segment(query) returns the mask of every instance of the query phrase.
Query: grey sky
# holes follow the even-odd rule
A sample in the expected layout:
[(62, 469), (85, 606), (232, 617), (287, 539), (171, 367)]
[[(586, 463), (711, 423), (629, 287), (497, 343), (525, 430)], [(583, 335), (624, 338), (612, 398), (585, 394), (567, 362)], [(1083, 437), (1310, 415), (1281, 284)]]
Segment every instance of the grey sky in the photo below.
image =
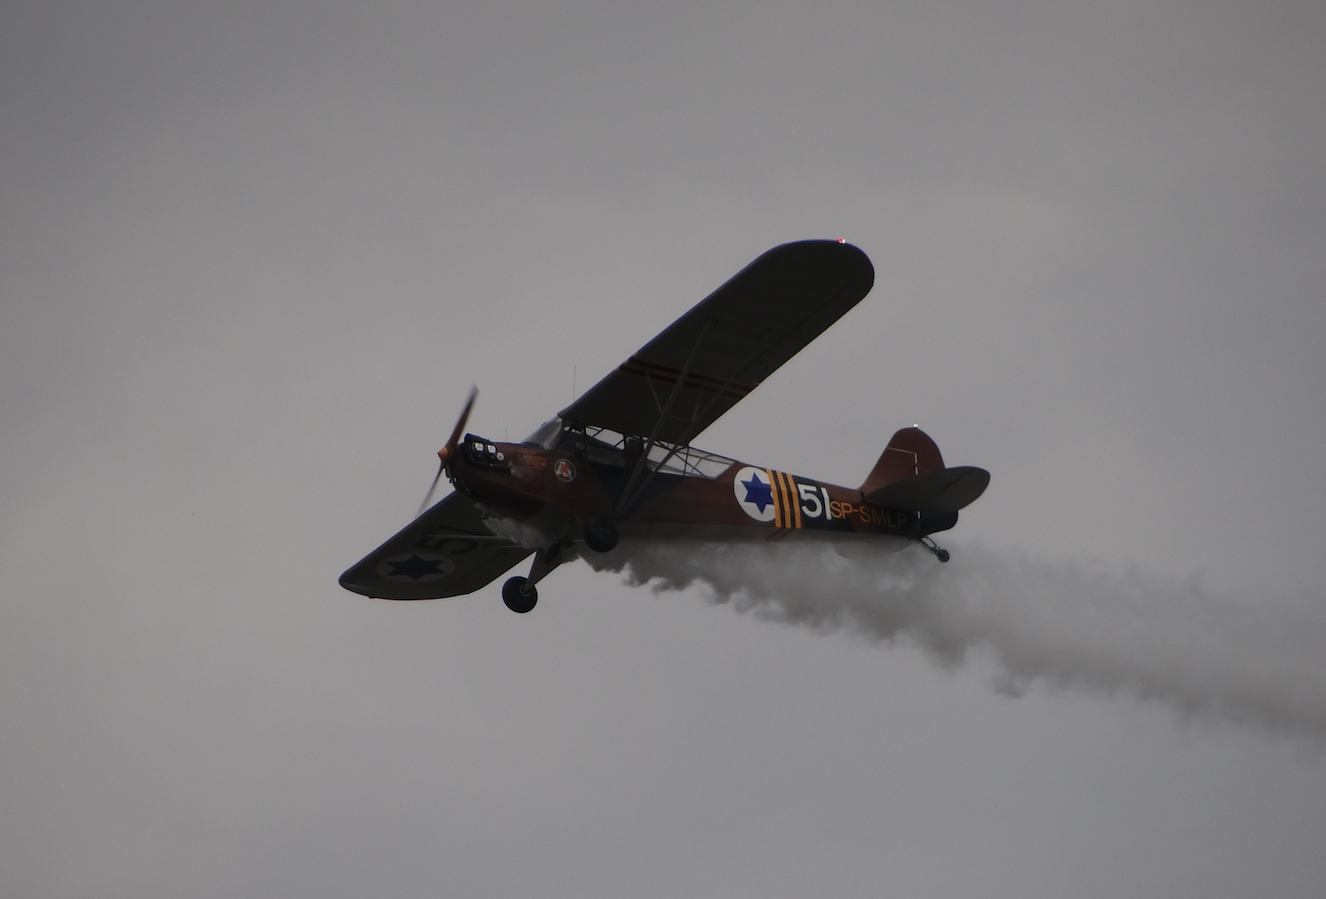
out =
[[(1001, 570), (1060, 571), (1063, 607), (1045, 600), (1028, 630), (1081, 599), (1072, 584), (1192, 585), (1192, 594), (1258, 616), (1245, 644), (1221, 629), (1232, 679), (1311, 652), (1326, 609), (1320, 447), (1326, 444), (1326, 58), (1318, 3), (916, 3), (908, 4), (628, 4), (8, 3), (0, 14), (0, 372), (0, 884), (6, 896), (530, 895), (559, 896), (1320, 896), (1326, 893), (1326, 766), (1319, 743), (1154, 701), (1049, 675), (1013, 698), (988, 643), (948, 667), (910, 630), (891, 643), (773, 623), (708, 602), (703, 589), (656, 593), (576, 564), (547, 579), (534, 615), (511, 616), (492, 588), (465, 599), (410, 605), (375, 603), (339, 590), (335, 577), (412, 513), (470, 383), (481, 388), (473, 431), (520, 438), (603, 373), (763, 250), (790, 239), (845, 236), (873, 258), (877, 285), (861, 305), (696, 442), (714, 451), (841, 483), (859, 483), (895, 428), (920, 422), (954, 463), (988, 467), (994, 482), (948, 540), (956, 566), (1000, 558)], [(1154, 642), (1203, 659), (1203, 611)], [(1293, 700), (1320, 709), (1321, 662), (1303, 677)], [(1141, 622), (1177, 620), (1161, 589)]]

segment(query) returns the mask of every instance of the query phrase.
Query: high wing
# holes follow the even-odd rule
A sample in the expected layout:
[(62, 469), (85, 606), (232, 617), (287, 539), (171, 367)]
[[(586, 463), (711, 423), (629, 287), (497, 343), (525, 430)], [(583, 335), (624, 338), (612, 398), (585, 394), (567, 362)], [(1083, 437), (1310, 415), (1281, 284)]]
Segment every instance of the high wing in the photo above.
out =
[(443, 499), (343, 574), (338, 582), (346, 589), (369, 597), (399, 600), (435, 599), (470, 593), (484, 586), (529, 555), (533, 551), (494, 534), (484, 525), (478, 509), (462, 495), (454, 493)]
[(599, 427), (630, 435), (649, 436), (666, 443), (687, 444), (863, 298), (873, 285), (874, 268), (861, 249), (836, 241), (822, 240), (787, 243), (764, 253), (630, 357), (559, 414), (567, 424)]

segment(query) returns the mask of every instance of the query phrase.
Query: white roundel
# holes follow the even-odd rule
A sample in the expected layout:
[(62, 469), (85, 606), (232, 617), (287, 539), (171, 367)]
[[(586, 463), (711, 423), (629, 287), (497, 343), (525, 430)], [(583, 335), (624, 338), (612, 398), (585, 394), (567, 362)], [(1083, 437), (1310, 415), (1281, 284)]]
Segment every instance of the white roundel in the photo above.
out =
[(763, 469), (747, 466), (737, 472), (733, 482), (735, 498), (745, 513), (755, 520), (763, 522), (772, 521), (775, 515), (775, 503), (772, 484), (768, 473)]

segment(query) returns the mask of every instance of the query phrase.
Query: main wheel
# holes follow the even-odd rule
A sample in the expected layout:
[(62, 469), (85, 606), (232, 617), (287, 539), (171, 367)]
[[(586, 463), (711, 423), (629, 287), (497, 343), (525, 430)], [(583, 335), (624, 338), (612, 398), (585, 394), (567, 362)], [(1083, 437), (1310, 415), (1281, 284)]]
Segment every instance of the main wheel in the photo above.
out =
[(610, 551), (617, 545), (619, 537), (617, 529), (613, 522), (605, 518), (593, 518), (584, 525), (583, 532), (584, 541), (589, 548), (600, 553), (605, 553)]
[(941, 563), (947, 563), (950, 559), (950, 553), (945, 549), (938, 549), (936, 555)]
[(501, 591), (503, 600), (506, 605), (511, 611), (522, 614), (530, 612), (536, 605), (538, 596), (536, 587), (532, 585), (527, 587), (527, 578), (518, 576), (514, 576), (505, 581)]

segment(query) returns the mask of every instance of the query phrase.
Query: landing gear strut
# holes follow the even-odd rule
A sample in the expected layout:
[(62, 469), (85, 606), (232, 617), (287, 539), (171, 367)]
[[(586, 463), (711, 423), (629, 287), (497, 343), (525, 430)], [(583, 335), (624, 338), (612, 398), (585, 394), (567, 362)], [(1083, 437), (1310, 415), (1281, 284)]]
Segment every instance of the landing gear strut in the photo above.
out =
[(552, 571), (562, 562), (562, 545), (554, 544), (546, 549), (536, 552), (528, 577), (514, 576), (505, 581), (501, 591), (504, 602), (511, 611), (521, 614), (530, 612), (536, 606), (538, 594), (535, 584)]
[(920, 539), (921, 545), (935, 556), (941, 563), (945, 563), (949, 561), (951, 557), (949, 551), (940, 547), (931, 539), (927, 536)]

